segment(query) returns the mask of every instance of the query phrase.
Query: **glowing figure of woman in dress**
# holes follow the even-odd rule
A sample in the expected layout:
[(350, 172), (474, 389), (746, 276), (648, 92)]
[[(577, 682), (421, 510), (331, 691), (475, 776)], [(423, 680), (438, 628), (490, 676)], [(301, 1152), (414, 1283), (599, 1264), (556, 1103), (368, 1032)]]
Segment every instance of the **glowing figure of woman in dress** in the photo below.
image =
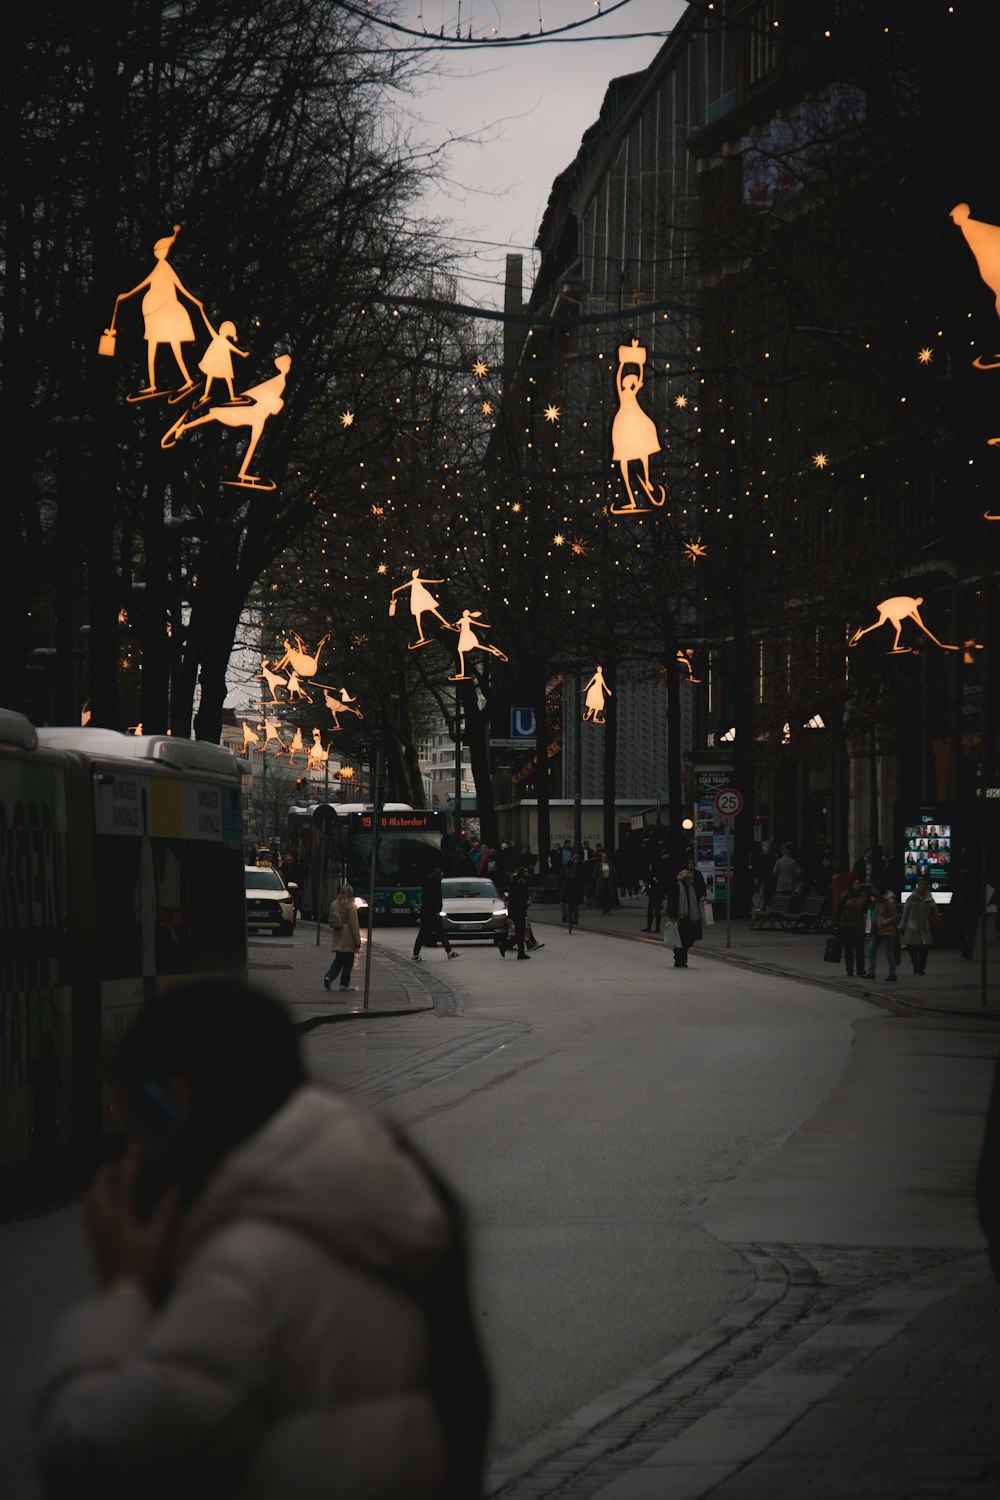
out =
[(594, 674), (585, 686), (585, 710), (582, 716), (583, 720), (602, 725), (606, 723), (603, 712), (606, 698), (613, 696), (603, 676), (602, 666), (598, 664)]
[(423, 579), (418, 568), (412, 568), (411, 579), (391, 591), (390, 597), (389, 616), (394, 616), (396, 609), (396, 596), (406, 590), (410, 591), (410, 612), (414, 618), (419, 638), (409, 644), (409, 649), (416, 649), (428, 643), (430, 639), (423, 634), (422, 617), (425, 612), (435, 616), (446, 629), (452, 630), (457, 629), (442, 615), (439, 603), (425, 585), (441, 583), (444, 579)]
[[(640, 462), (642, 466), (641, 484), (649, 501), (656, 506), (662, 506), (665, 500), (665, 491), (662, 485), (657, 499), (649, 475), (649, 457), (661, 450), (656, 425), (638, 404), (638, 393), (644, 386), (643, 373), (647, 351), (633, 338), (631, 346), (619, 346), (619, 363), (616, 375), (616, 386), (620, 405), (612, 423), (613, 460), (618, 461), (630, 504), (622, 507), (611, 506), (612, 513), (619, 514), (644, 510), (648, 507), (638, 507), (629, 479), (629, 463)], [(637, 371), (623, 377), (623, 371), (627, 365), (635, 366)]]
[(505, 662), (509, 658), (498, 648), (485, 643), (479, 640), (472, 626), (472, 620), (480, 621), (477, 629), (487, 629), (492, 628), (480, 620), (481, 611), (471, 611), (467, 609), (462, 611), (456, 627), (459, 631), (457, 649), (460, 661), (459, 673), (451, 675), (449, 680), (454, 681), (470, 680), (470, 675), (466, 671), (465, 655), (472, 650), (481, 650)]
[(172, 236), (158, 239), (153, 248), (156, 264), (148, 276), (135, 287), (117, 297), (111, 326), (114, 330), (119, 303), (146, 289), (141, 306), (144, 319), (144, 337), (147, 343), (148, 384), (128, 400), (148, 399), (163, 393), (156, 385), (155, 364), (157, 349), (161, 343), (169, 343), (184, 381), (183, 390), (190, 390), (194, 384), (183, 357), (182, 344), (196, 339), (188, 311), (178, 299), (178, 291), (198, 308), (204, 318), (205, 314), (202, 302), (187, 290), (166, 259), (181, 228), (175, 224)]

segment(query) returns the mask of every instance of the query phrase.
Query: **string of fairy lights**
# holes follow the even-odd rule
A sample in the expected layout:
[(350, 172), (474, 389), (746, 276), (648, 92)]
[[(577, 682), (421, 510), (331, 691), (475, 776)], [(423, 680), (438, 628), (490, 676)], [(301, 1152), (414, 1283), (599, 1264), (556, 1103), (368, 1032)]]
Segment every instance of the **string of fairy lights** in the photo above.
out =
[[(856, 413), (820, 404), (816, 429), (788, 428), (783, 404), (773, 399), (784, 376), (758, 384), (756, 401), (739, 411), (725, 391), (715, 395), (711, 450), (740, 449), (741, 435), (753, 428), (755, 453), (766, 459), (751, 473), (744, 466), (738, 491), (731, 483), (735, 465), (705, 465), (702, 444), (707, 375), (700, 345), (693, 345), (684, 359), (656, 357), (651, 393), (667, 444), (662, 458), (672, 499), (661, 516), (650, 514), (613, 523), (615, 483), (608, 457), (612, 355), (605, 348), (567, 360), (529, 347), (536, 330), (529, 327), (517, 372), (506, 372), (481, 354), (469, 359), (467, 379), (457, 393), (456, 427), (434, 434), (440, 454), (432, 481), (438, 497), (432, 513), (437, 534), (431, 548), (437, 569), (464, 565), (475, 552), (491, 559), (479, 586), (509, 607), (508, 572), (523, 570), (526, 549), (536, 549), (542, 571), (537, 596), (549, 604), (559, 595), (569, 619), (597, 605), (586, 582), (587, 562), (617, 528), (618, 555), (603, 559), (612, 569), (628, 571), (628, 550), (641, 551), (654, 525), (695, 521), (680, 541), (679, 551), (694, 571), (711, 557), (716, 525), (736, 522), (756, 529), (778, 577), (782, 533), (774, 506), (782, 507), (792, 528), (813, 525), (848, 493), (863, 506), (881, 504), (876, 487), (885, 474), (885, 459), (837, 443)], [(384, 579), (403, 563), (427, 556), (427, 512), (419, 506), (415, 536), (407, 527), (408, 462), (399, 452), (376, 474), (359, 458), (359, 494), (369, 492), (370, 534), (345, 540), (349, 569), (335, 577), (328, 537), (321, 548), (330, 585), (346, 584), (358, 573)], [(901, 378), (895, 402), (903, 435), (921, 420), (921, 381), (934, 378), (938, 367), (968, 350), (968, 363), (985, 372), (1000, 364), (979, 351), (986, 335), (975, 312), (967, 312), (977, 331), (971, 339), (968, 328), (905, 329), (913, 375)], [(491, 438), (503, 425), (525, 463), (516, 490), (501, 495), (482, 478), (481, 463)], [(958, 644), (941, 641), (918, 614), (922, 599), (901, 595), (878, 603), (879, 623), (893, 623), (897, 633), (890, 655), (915, 649), (898, 645), (901, 623), (912, 620), (937, 646), (958, 651)], [(595, 386), (559, 394), (572, 364), (574, 374), (598, 370), (605, 394), (595, 396)], [(363, 402), (342, 410), (341, 425), (364, 433)], [(980, 643), (966, 639), (963, 662), (974, 662)], [(863, 619), (876, 608), (874, 600), (856, 605)], [(757, 350), (761, 368), (766, 369), (773, 351)], [(859, 624), (851, 645), (875, 627)], [(729, 329), (729, 338), (746, 337), (746, 330)], [(979, 455), (970, 451), (966, 464), (972, 469)], [(989, 509), (980, 515), (987, 522), (998, 519)], [(873, 354), (870, 339), (860, 352)]]

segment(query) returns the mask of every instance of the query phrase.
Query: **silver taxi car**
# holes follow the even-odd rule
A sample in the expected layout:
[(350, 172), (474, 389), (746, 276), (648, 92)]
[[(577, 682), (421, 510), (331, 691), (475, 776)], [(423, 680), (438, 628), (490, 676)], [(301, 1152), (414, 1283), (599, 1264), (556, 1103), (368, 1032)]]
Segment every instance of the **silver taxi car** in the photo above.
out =
[(274, 868), (263, 866), (245, 866), (246, 915), (248, 932), (272, 931), (282, 936), (291, 936), (294, 930), (295, 912), (293, 893), (285, 883), (280, 873)]
[(498, 944), (506, 929), (508, 916), (505, 899), (492, 880), (471, 876), (467, 877), (450, 877), (442, 880), (442, 909), (444, 930), (451, 942), (472, 939), (484, 939)]

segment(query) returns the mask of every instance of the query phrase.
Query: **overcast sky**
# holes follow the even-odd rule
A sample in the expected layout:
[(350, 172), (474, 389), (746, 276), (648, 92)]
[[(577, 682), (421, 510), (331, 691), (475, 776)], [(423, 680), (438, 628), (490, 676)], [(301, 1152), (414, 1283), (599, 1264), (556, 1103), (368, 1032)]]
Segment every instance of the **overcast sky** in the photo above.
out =
[[(492, 51), (485, 49), (433, 53), (437, 74), (414, 104), (418, 132), (427, 140), (442, 140), (453, 134), (481, 133), (480, 145), (453, 145), (450, 156), (450, 188), (427, 196), (427, 211), (447, 222), (451, 235), (469, 238), (466, 294), (487, 306), (500, 304), (506, 248), (525, 250), (525, 284), (530, 284), (534, 256), (531, 250), (554, 178), (573, 160), (584, 132), (596, 119), (610, 79), (646, 68), (665, 40), (649, 33), (667, 32), (685, 8), (685, 0), (630, 0), (608, 15), (616, 0), (602, 0), (604, 15), (569, 34), (596, 40), (538, 43)], [(462, 36), (483, 37), (495, 26), (500, 36), (538, 35), (540, 15), (546, 32), (597, 15), (594, 0), (463, 0), (460, 12), (454, 0), (405, 0), (394, 15), (401, 24), (454, 36), (459, 15)], [(498, 246), (471, 241), (496, 241)]]

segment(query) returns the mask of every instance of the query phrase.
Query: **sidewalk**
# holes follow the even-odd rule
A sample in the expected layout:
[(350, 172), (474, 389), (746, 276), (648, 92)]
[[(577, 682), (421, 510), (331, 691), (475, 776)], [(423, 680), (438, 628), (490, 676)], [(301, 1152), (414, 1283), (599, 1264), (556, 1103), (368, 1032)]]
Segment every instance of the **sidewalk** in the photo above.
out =
[[(836, 1244), (762, 1243), (755, 1237), (765, 1223), (774, 1226), (771, 1198), (784, 1193), (786, 1225), (807, 1221), (820, 1189), (794, 1193), (795, 1172), (808, 1167), (808, 1151), (825, 1150), (822, 1129), (810, 1147), (808, 1127), (760, 1169), (714, 1195), (702, 1209), (713, 1232), (734, 1245), (756, 1266), (756, 1291), (720, 1322), (633, 1379), (494, 1466), (489, 1491), (496, 1500), (801, 1500), (997, 1500), (1000, 1495), (1000, 1290), (968, 1232), (896, 1249), (884, 1239), (852, 1244), (850, 1226)], [(842, 968), (823, 963), (824, 936), (751, 931), (748, 920), (732, 921), (728, 948), (724, 916), (692, 952), (690, 967), (724, 962), (867, 998), (894, 1016), (912, 1018), (922, 1034), (982, 1036), (1000, 1023), (1000, 938), (988, 930), (987, 1006), (981, 1006), (979, 945), (972, 963), (947, 948), (932, 953), (926, 978), (914, 978), (905, 954), (896, 985), (847, 978)], [(646, 902), (628, 899), (606, 915), (587, 907), (580, 927), (620, 940), (656, 943), (655, 935), (642, 934)], [(534, 905), (530, 919), (553, 951), (574, 938), (561, 923), (558, 906)], [(912, 1108), (938, 1112), (939, 1129), (948, 1130), (947, 1110), (969, 1109), (968, 1099), (945, 1100), (915, 1077)], [(911, 1163), (933, 1197), (936, 1163)], [(858, 1078), (854, 1088), (867, 1090), (877, 1120), (878, 1080)], [(967, 1185), (955, 1183), (956, 1204), (971, 1218)], [(840, 1094), (840, 1112), (853, 1106)]]
[(367, 1009), (364, 1004), (368, 950), (366, 941), (356, 958), (351, 978), (352, 990), (342, 995), (337, 982), (329, 992), (323, 988), (323, 977), (331, 961), (329, 930), (322, 924), (317, 945), (315, 923), (299, 922), (291, 939), (254, 937), (249, 940), (249, 980), (267, 987), (271, 984), (288, 1006), (300, 1033), (328, 1023), (435, 1012), (442, 1015), (462, 1014), (462, 996), (442, 972), (446, 963), (437, 961), (436, 951), (422, 964), (417, 966), (380, 942), (380, 929), (375, 927)]
[[(749, 918), (732, 919), (728, 948), (725, 908), (717, 908), (715, 924), (705, 929), (703, 939), (691, 953), (690, 964), (705, 959), (749, 966), (760, 972), (784, 975), (852, 995), (859, 994), (895, 1014), (939, 1014), (1000, 1021), (1000, 936), (994, 931), (992, 915), (988, 919), (986, 1006), (982, 1005), (982, 934), (977, 938), (972, 961), (963, 961), (958, 948), (935, 948), (931, 952), (925, 976), (915, 977), (904, 949), (895, 985), (885, 983), (885, 955), (879, 955), (878, 979), (848, 978), (842, 964), (828, 964), (822, 960), (827, 933), (807, 934), (751, 929)], [(640, 932), (646, 918), (646, 898), (626, 898), (606, 915), (589, 905), (581, 910), (580, 931), (596, 931), (616, 937), (652, 944), (660, 943), (658, 936)], [(529, 909), (533, 927), (560, 926), (568, 941), (572, 939), (561, 923), (558, 903), (535, 903)]]

